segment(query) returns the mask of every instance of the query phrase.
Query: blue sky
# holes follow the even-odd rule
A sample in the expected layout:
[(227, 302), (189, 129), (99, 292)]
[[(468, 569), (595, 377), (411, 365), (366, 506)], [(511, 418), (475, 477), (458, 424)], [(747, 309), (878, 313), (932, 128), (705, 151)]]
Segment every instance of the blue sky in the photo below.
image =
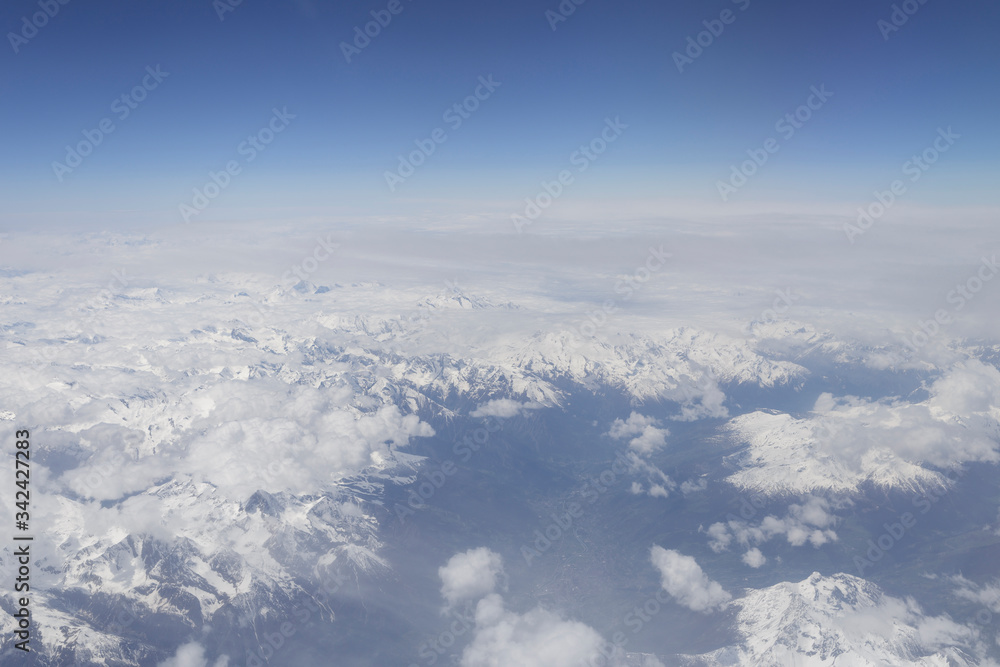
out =
[[(927, 1), (885, 39), (877, 21), (892, 19), (892, 2), (674, 2), (587, 0), (553, 28), (546, 11), (558, 12), (559, 2), (436, 2), (400, 0), (391, 21), (348, 63), (340, 47), (390, 2), (328, 3), (310, 0), (241, 3), (222, 15), (212, 1), (128, 3), (70, 1), (26, 40), (10, 39), (39, 8), (38, 1), (12, 0), (3, 7), (0, 65), (5, 135), (0, 190), (3, 225), (132, 220), (138, 224), (180, 222), (179, 208), (233, 159), (240, 169), (195, 220), (280, 215), (417, 216), (444, 204), (467, 216), (510, 209), (570, 166), (573, 152), (599, 135), (608, 117), (629, 126), (567, 189), (565, 199), (586, 197), (721, 202), (717, 183), (772, 137), (780, 147), (724, 204), (734, 208), (756, 201), (862, 205), (900, 176), (906, 160), (933, 145), (939, 127), (961, 136), (905, 195), (909, 204), (943, 206), (994, 205), (1000, 135), (997, 130), (1000, 7), (994, 3)], [(440, 127), (448, 138), (392, 192), (384, 175)], [(77, 167), (58, 178), (52, 166), (107, 117), (115, 126)], [(814, 85), (833, 93), (790, 138), (776, 132), (775, 122), (807, 101)], [(680, 73), (672, 58), (725, 10), (731, 22)], [(267, 126), (276, 107), (296, 116), (250, 163), (240, 143)], [(500, 83), (458, 127), (450, 127), (442, 113), (475, 92), (480, 76)], [(114, 101), (133, 89), (157, 66), (167, 74), (124, 119)]]

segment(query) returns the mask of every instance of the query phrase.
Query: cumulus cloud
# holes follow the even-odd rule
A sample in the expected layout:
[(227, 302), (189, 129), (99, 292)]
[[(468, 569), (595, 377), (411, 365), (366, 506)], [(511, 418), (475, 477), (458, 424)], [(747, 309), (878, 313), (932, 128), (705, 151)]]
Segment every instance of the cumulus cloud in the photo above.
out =
[(438, 572), (442, 582), (442, 595), (451, 606), (459, 602), (476, 600), (474, 636), (461, 655), (462, 667), (495, 667), (499, 665), (517, 665), (521, 667), (575, 667), (594, 664), (604, 656), (615, 659), (614, 665), (621, 664), (621, 650), (608, 644), (597, 631), (583, 623), (565, 619), (557, 613), (538, 607), (522, 614), (506, 609), (504, 600), (495, 590), (503, 573), (502, 557), (487, 548), (479, 547), (453, 556)]
[(648, 455), (660, 449), (666, 445), (666, 436), (670, 434), (668, 429), (656, 427), (658, 420), (645, 416), (633, 411), (627, 420), (617, 419), (613, 422), (607, 434), (612, 438), (620, 440), (630, 437), (629, 448), (642, 455)]
[(710, 548), (717, 553), (727, 550), (733, 540), (742, 546), (759, 545), (777, 536), (784, 536), (790, 545), (798, 547), (808, 543), (817, 548), (829, 542), (837, 541), (838, 536), (832, 529), (838, 519), (830, 510), (830, 503), (821, 497), (811, 496), (803, 503), (790, 505), (786, 516), (782, 518), (768, 514), (758, 525), (736, 519), (711, 524), (704, 532), (708, 535)]
[[(196, 642), (190, 642), (179, 647), (175, 655), (162, 662), (158, 663), (157, 667), (208, 667), (209, 664), (204, 654), (204, 648)], [(228, 656), (221, 656), (213, 663), (212, 667), (227, 667), (228, 663)]]
[(687, 480), (681, 484), (681, 492), (685, 495), (698, 492), (703, 491), (707, 488), (707, 481), (704, 477), (697, 480)]
[(717, 522), (710, 525), (705, 531), (710, 538), (709, 546), (715, 553), (720, 553), (728, 549), (733, 537), (731, 532), (726, 524), (721, 522)]
[(809, 416), (798, 420), (790, 415), (759, 412), (742, 415), (729, 423), (728, 429), (748, 445), (741, 462), (741, 470), (730, 476), (729, 481), (743, 488), (754, 488), (772, 493), (809, 492), (822, 489), (855, 492), (864, 484), (915, 489), (947, 486), (947, 478), (932, 468), (954, 468), (969, 462), (1000, 462), (1000, 370), (976, 359), (967, 359), (942, 370), (935, 370), (936, 378), (926, 384), (919, 400), (889, 396), (876, 400), (825, 393), (818, 397)]
[(764, 565), (767, 559), (758, 548), (752, 548), (743, 554), (742, 561), (751, 568), (758, 568)]
[(658, 467), (643, 459), (641, 455), (634, 451), (629, 451), (622, 457), (629, 473), (638, 476), (645, 476), (645, 484), (634, 480), (630, 486), (630, 493), (637, 495), (645, 494), (654, 497), (667, 497), (672, 490), (676, 488), (676, 483)]
[(666, 436), (669, 432), (665, 429), (661, 429), (651, 426), (646, 426), (640, 435), (630, 440), (629, 447), (639, 453), (648, 455), (660, 449), (666, 445)]
[(461, 601), (475, 600), (493, 592), (497, 587), (498, 579), (503, 573), (503, 565), (501, 556), (485, 547), (480, 547), (452, 556), (445, 566), (440, 567), (438, 572), (442, 582), (441, 593), (450, 607)]
[(707, 613), (719, 608), (731, 599), (731, 595), (718, 583), (708, 578), (693, 557), (686, 556), (674, 550), (670, 550), (654, 545), (651, 549), (651, 562), (661, 573), (661, 584), (664, 590), (680, 604), (694, 611)]
[(823, 452), (857, 466), (862, 466), (866, 454), (881, 449), (908, 462), (926, 461), (936, 466), (947, 467), (969, 461), (1000, 461), (996, 443), (1000, 440), (1000, 371), (978, 360), (970, 359), (956, 365), (944, 372), (927, 387), (928, 399), (915, 403), (893, 398), (874, 401), (849, 396), (836, 398), (829, 394), (821, 395), (814, 406), (813, 428)]
[(957, 416), (976, 414), (995, 414), (1000, 408), (1000, 369), (975, 359), (969, 359), (957, 365), (934, 382), (929, 389), (931, 395), (930, 406), (941, 410), (946, 416)]
[(510, 418), (523, 414), (526, 411), (540, 409), (542, 405), (535, 402), (521, 402), (511, 399), (501, 398), (499, 399), (494, 399), (480, 405), (470, 413), (470, 417), (479, 418), (487, 417)]
[(606, 643), (596, 630), (580, 622), (563, 619), (560, 615), (539, 607), (522, 614), (506, 610), (503, 599), (495, 592), (480, 600), (476, 609), (476, 634), (462, 654), (461, 667), (494, 667), (510, 665), (521, 667), (580, 667), (584, 665), (599, 664)]
[(697, 385), (684, 387), (680, 393), (683, 397), (680, 414), (672, 419), (679, 421), (694, 421), (706, 418), (724, 418), (729, 417), (729, 413), (724, 404), (726, 398), (725, 394), (719, 387), (716, 380), (706, 376), (701, 378)]
[(669, 496), (668, 490), (663, 486), (659, 484), (654, 484), (649, 487), (648, 493), (651, 497), (658, 498), (665, 498)]

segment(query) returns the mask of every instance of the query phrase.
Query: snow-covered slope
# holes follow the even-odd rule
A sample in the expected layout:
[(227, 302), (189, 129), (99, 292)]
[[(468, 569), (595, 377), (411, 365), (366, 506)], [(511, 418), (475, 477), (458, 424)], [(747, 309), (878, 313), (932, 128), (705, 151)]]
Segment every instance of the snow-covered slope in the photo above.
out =
[(1000, 462), (1000, 372), (993, 366), (971, 358), (950, 368), (925, 387), (923, 400), (914, 401), (891, 396), (874, 401), (853, 396), (835, 397), (827, 392), (819, 396), (809, 416), (799, 419), (773, 411), (759, 411), (734, 418), (727, 427), (736, 441), (746, 445), (745, 451), (731, 460), (740, 469), (728, 479), (737, 486), (766, 492), (857, 491), (864, 485), (913, 491), (945, 485), (945, 476), (929, 468), (951, 469), (971, 461)]
[(568, 332), (538, 333), (517, 345), (503, 345), (492, 352), (490, 358), (498, 363), (545, 377), (565, 378), (591, 389), (602, 386), (618, 388), (638, 402), (654, 399), (668, 400), (686, 405), (688, 417), (723, 417), (729, 415), (722, 403), (725, 397), (719, 385), (748, 385), (762, 387), (792, 384), (808, 376), (807, 369), (789, 362), (769, 360), (756, 353), (747, 342), (722, 335), (688, 327), (684, 327), (657, 335), (620, 335), (613, 343)]
[(794, 418), (784, 413), (760, 411), (736, 417), (728, 426), (735, 440), (746, 443), (746, 450), (734, 456), (730, 462), (740, 469), (727, 478), (737, 487), (771, 494), (784, 493), (802, 494), (817, 491), (854, 492), (867, 483), (877, 487), (916, 490), (945, 485), (945, 476), (894, 456), (888, 449), (866, 451), (857, 459), (852, 461), (827, 450), (822, 445), (822, 438), (816, 433), (817, 425), (811, 420)]
[(951, 667), (980, 664), (977, 632), (944, 616), (926, 616), (912, 599), (901, 599), (886, 595), (874, 584), (848, 574), (825, 576), (815, 573), (799, 583), (786, 582), (751, 592), (730, 604), (738, 608), (737, 627), (743, 642), (700, 656), (687, 656), (685, 664), (710, 666), (841, 667)]
[[(383, 533), (388, 491), (413, 483), (423, 461), (405, 452), (415, 439), (434, 436), (428, 422), (471, 418), (477, 406), (500, 398), (560, 411), (578, 394), (624, 396), (655, 421), (731, 419), (720, 434), (711, 420), (702, 432), (709, 458), (720, 440), (743, 449), (726, 460), (697, 461), (708, 498), (723, 463), (736, 486), (770, 493), (855, 492), (867, 486), (916, 489), (943, 483), (937, 470), (966, 461), (997, 461), (999, 376), (994, 367), (966, 359), (958, 348), (938, 366), (925, 362), (922, 391), (869, 400), (841, 396), (818, 400), (814, 418), (761, 409), (744, 415), (737, 392), (770, 407), (789, 408), (777, 399), (822, 382), (814, 368), (846, 363), (859, 373), (888, 373), (883, 344), (871, 344), (806, 323), (753, 320), (742, 338), (737, 332), (746, 319), (728, 312), (730, 288), (655, 290), (652, 281), (590, 337), (580, 334), (590, 296), (609, 293), (621, 266), (582, 289), (547, 290), (545, 279), (464, 289), (414, 277), (410, 264), (388, 277), (369, 267), (374, 251), (342, 271), (380, 279), (320, 277), (334, 262), (301, 281), (282, 278), (287, 266), (226, 268), (245, 248), (207, 249), (207, 262), (192, 270), (186, 248), (142, 243), (126, 246), (86, 238), (80, 247), (64, 245), (65, 269), (0, 270), (0, 424), (33, 430), (32, 478), (44, 491), (34, 496), (36, 621), (50, 664), (154, 665), (172, 640), (224, 625), (223, 618), (278, 619), (312, 586), (348, 574), (383, 583), (395, 575)], [(855, 608), (896, 614), (873, 655), (930, 661), (941, 651), (926, 649), (925, 624), (909, 603), (890, 603), (848, 577), (833, 586), (811, 578), (793, 591), (788, 583), (757, 593), (769, 596), (743, 606), (742, 628), (771, 642), (745, 644), (715, 658), (746, 655), (753, 665), (804, 647), (820, 656), (869, 645), (830, 601), (851, 594)], [(249, 241), (259, 256), (302, 263), (299, 248), (288, 249), (283, 233)], [(672, 439), (664, 436), (653, 453), (666, 470), (689, 464), (670, 460)], [(641, 496), (620, 485), (623, 522)], [(105, 274), (121, 258), (133, 260), (125, 279)], [(11, 580), (10, 546), (0, 551), (0, 576)], [(511, 487), (486, 487), (487, 497), (511, 496)], [(518, 452), (510, 451), (503, 463), (522, 473)], [(11, 526), (10, 506), (0, 503), (0, 522)], [(97, 256), (86, 276), (78, 258)], [(610, 427), (593, 422), (595, 442)], [(10, 615), (3, 614), (0, 631), (12, 630)], [(171, 631), (153, 641), (157, 624)], [(590, 269), (571, 274), (591, 282)], [(478, 516), (479, 526), (502, 523)]]

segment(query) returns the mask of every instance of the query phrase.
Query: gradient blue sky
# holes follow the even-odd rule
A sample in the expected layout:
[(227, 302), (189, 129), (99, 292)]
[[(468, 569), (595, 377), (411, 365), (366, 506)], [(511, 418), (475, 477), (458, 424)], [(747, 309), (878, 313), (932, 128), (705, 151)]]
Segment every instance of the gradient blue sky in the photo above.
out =
[[(298, 117), (197, 219), (202, 220), (276, 215), (417, 216), (444, 205), (469, 216), (508, 209), (539, 191), (539, 182), (568, 167), (571, 152), (597, 135), (607, 117), (618, 117), (630, 127), (572, 186), (565, 197), (616, 197), (629, 200), (692, 200), (719, 204), (716, 182), (775, 132), (775, 120), (804, 102), (811, 86), (823, 84), (835, 94), (728, 203), (735, 208), (753, 201), (864, 204), (901, 174), (901, 164), (933, 142), (938, 127), (950, 127), (963, 138), (905, 195), (910, 205), (995, 205), (998, 188), (1000, 81), (1000, 4), (929, 0), (886, 41), (876, 23), (890, 17), (893, 3), (864, 0), (777, 2), (676, 2), (588, 0), (553, 32), (544, 13), (560, 3), (401, 0), (404, 10), (349, 64), (338, 46), (388, 2), (244, 1), (220, 21), (211, 0), (128, 2), (69, 2), (15, 54), (6, 35), (21, 30), (21, 18), (39, 11), (37, 0), (7, 0), (2, 11), (0, 59), (4, 130), (0, 222), (9, 227), (75, 222), (100, 225), (113, 221), (179, 222), (178, 206), (237, 154), (238, 143), (267, 124), (273, 107), (286, 107)], [(437, 127), (447, 128), (449, 139), (393, 194), (385, 185), (384, 172)], [(51, 165), (106, 116), (117, 128), (60, 184)], [(474, 91), (478, 77), (490, 74), (502, 85), (458, 130), (448, 129), (441, 112)], [(737, 18), (680, 74), (670, 57), (726, 8)], [(159, 65), (170, 75), (126, 120), (118, 121), (110, 104), (141, 81), (146, 67)]]

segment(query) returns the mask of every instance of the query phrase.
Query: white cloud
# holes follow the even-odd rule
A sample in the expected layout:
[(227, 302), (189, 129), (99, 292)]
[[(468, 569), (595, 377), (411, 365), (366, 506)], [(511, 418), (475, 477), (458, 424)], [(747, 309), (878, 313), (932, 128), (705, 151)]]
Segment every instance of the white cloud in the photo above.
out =
[(764, 565), (767, 559), (758, 548), (752, 548), (743, 554), (742, 561), (751, 568), (758, 568)]
[(647, 427), (656, 423), (655, 419), (650, 417), (646, 417), (637, 412), (633, 411), (627, 420), (615, 419), (610, 428), (607, 435), (615, 439), (623, 439), (630, 436), (634, 436), (640, 434)]
[[(463, 601), (477, 600), (474, 635), (461, 656), (461, 667), (492, 667), (511, 665), (522, 667), (579, 667), (595, 664), (623, 665), (621, 649), (606, 642), (597, 631), (583, 623), (565, 619), (559, 614), (539, 606), (523, 614), (506, 609), (504, 599), (495, 590), (503, 573), (501, 556), (481, 546), (453, 556), (438, 572), (442, 581), (442, 594), (450, 605)], [(602, 656), (609, 656), (613, 662), (602, 663)]]
[[(162, 662), (158, 663), (157, 667), (208, 667), (208, 662), (204, 655), (204, 648), (196, 642), (190, 642), (179, 647), (175, 655)], [(220, 656), (213, 665), (213, 667), (227, 667), (228, 663), (228, 656)]]
[(957, 623), (947, 616), (939, 616), (935, 617), (923, 617), (917, 625), (918, 637), (921, 645), (930, 650), (937, 650), (962, 645), (967, 645), (973, 641), (976, 635), (975, 631), (971, 628)]
[[(882, 268), (854, 256), (859, 271), (844, 271), (846, 256), (819, 242), (828, 231), (761, 221), (749, 231), (721, 222), (676, 236), (677, 280), (644, 285), (643, 300), (658, 316), (622, 307), (612, 328), (637, 336), (624, 354), (594, 345), (579, 354), (557, 346), (548, 358), (510, 352), (532, 346), (531, 331), (558, 331), (557, 313), (580, 313), (587, 304), (573, 295), (606, 295), (608, 270), (632, 261), (638, 238), (662, 233), (650, 224), (626, 239), (599, 241), (566, 233), (554, 258), (549, 247), (497, 236), (493, 244), (460, 230), (417, 246), (411, 233), (359, 232), (352, 242), (368, 247), (323, 266), (325, 283), (370, 273), (371, 250), (379, 249), (380, 275), (393, 285), (337, 289), (335, 302), (296, 303), (274, 287), (278, 276), (301, 257), (295, 230), (249, 235), (252, 247), (234, 234), (192, 244), (193, 227), (179, 239), (159, 239), (137, 248), (84, 239), (80, 251), (54, 238), (38, 238), (34, 252), (10, 252), (9, 261), (24, 266), (51, 256), (54, 275), (29, 274), (12, 282), (4, 307), (11, 323), (23, 319), (35, 328), (9, 335), (2, 371), (20, 379), (0, 389), (0, 403), (16, 412), (19, 422), (49, 425), (49, 435), (79, 433), (86, 459), (76, 471), (53, 471), (48, 489), (77, 491), (84, 499), (125, 499), (109, 510), (86, 501), (81, 532), (67, 529), (67, 548), (75, 554), (82, 539), (117, 540), (122, 528), (167, 538), (183, 524), (157, 496), (129, 495), (165, 478), (199, 478), (217, 486), (219, 494), (242, 500), (256, 488), (314, 493), (360, 466), (371, 464), (411, 438), (431, 433), (405, 406), (426, 398), (406, 384), (405, 356), (388, 362), (382, 354), (395, 334), (378, 326), (332, 332), (314, 323), (322, 309), (392, 317), (433, 279), (413, 275), (414, 258), (458, 257), (490, 276), (478, 288), (527, 303), (524, 313), (479, 311), (436, 316), (413, 349), (461, 356), (462, 371), (447, 388), (463, 394), (505, 363), (501, 384), (525, 396), (554, 390), (529, 372), (540, 359), (571, 379), (596, 378), (642, 400), (673, 396), (677, 372), (692, 372), (688, 354), (703, 368), (719, 349), (722, 382), (771, 387), (800, 376), (792, 364), (772, 361), (799, 342), (793, 334), (774, 342), (778, 356), (743, 344), (723, 346), (709, 330), (731, 317), (738, 322), (761, 308), (754, 300), (764, 292), (759, 260), (791, 237), (796, 244), (783, 273), (806, 276), (806, 295), (795, 314), (824, 325), (803, 334), (846, 355), (872, 356), (851, 329), (879, 332), (926, 317), (926, 291), (913, 289), (916, 277), (948, 287), (954, 268), (967, 257), (969, 231), (923, 234), (897, 256), (889, 244), (874, 254), (893, 259), (893, 280), (875, 280)], [(855, 467), (870, 476), (881, 470), (868, 456), (884, 449), (898, 458), (915, 461), (988, 460), (995, 455), (997, 369), (973, 361), (943, 372), (930, 361), (923, 367), (939, 375), (920, 402), (839, 398), (817, 406), (817, 419), (802, 420), (802, 442), (816, 443), (812, 429), (824, 415), (838, 427), (823, 450), (853, 484)], [(89, 262), (99, 277), (125, 260), (129, 275), (144, 274), (160, 283), (164, 297), (136, 294), (96, 305), (98, 342), (80, 342), (78, 292), (99, 280), (77, 280)], [(738, 533), (749, 545), (773, 532), (801, 545), (831, 539), (831, 527), (804, 512), (758, 525), (723, 526), (727, 548)], [(514, 281), (496, 280), (517, 247), (526, 266), (547, 266), (546, 272), (519, 293)], [(943, 346), (971, 321), (992, 337), (994, 308), (978, 301), (938, 338)], [(681, 418), (726, 414), (717, 384), (700, 388), (701, 399), (684, 405)], [(250, 333), (259, 346), (232, 340), (228, 320), (250, 316), (261, 303), (266, 314)], [(639, 441), (639, 449), (659, 446), (650, 420), (625, 438)], [(53, 353), (41, 373), (30, 372), (31, 352)], [(787, 456), (773, 459), (795, 472), (812, 455)], [(537, 284), (565, 284), (558, 294), (543, 298)], [(205, 249), (205, 264), (193, 267), (189, 250)], [(702, 328), (687, 338), (676, 326), (689, 321)], [(406, 250), (394, 264), (386, 238)], [(361, 350), (364, 364), (350, 360), (347, 350)], [(882, 345), (888, 335), (859, 333)], [(727, 262), (702, 261), (725, 250)], [(851, 313), (839, 312), (829, 304), (849, 304)], [(670, 359), (669, 363), (641, 366), (650, 359)], [(115, 429), (141, 434), (138, 443)], [(404, 408), (378, 410), (387, 400)], [(580, 256), (591, 270), (579, 272)], [(104, 433), (90, 427), (117, 425)], [(460, 252), (476, 242), (477, 253)]]
[(926, 461), (940, 467), (948, 467), (969, 461), (1000, 461), (996, 446), (1000, 435), (1000, 370), (973, 358), (950, 367), (927, 387), (928, 399), (914, 403), (899, 399), (885, 399), (874, 402), (850, 396), (835, 398), (828, 394), (821, 395), (814, 407), (814, 422), (822, 452), (858, 466), (872, 450), (883, 449), (907, 462)]
[(717, 553), (727, 550), (734, 539), (742, 546), (759, 545), (777, 536), (784, 536), (790, 545), (798, 547), (808, 543), (817, 548), (829, 542), (837, 541), (838, 535), (830, 528), (837, 523), (837, 517), (829, 511), (829, 502), (822, 498), (811, 495), (801, 504), (790, 504), (786, 517), (780, 518), (769, 514), (758, 524), (753, 524), (740, 520), (713, 523), (705, 532), (709, 535), (709, 547)]
[(597, 631), (581, 622), (565, 620), (559, 615), (539, 607), (522, 615), (505, 609), (503, 600), (498, 594), (492, 594), (479, 601), (476, 611), (476, 635), (462, 653), (461, 667), (498, 667), (502, 666), (533, 667), (579, 667), (598, 663), (605, 641)]
[(668, 490), (663, 486), (659, 484), (652, 484), (648, 492), (651, 497), (656, 497), (665, 498), (669, 496)]
[(503, 572), (502, 557), (484, 546), (453, 555), (445, 566), (440, 567), (438, 572), (442, 582), (441, 593), (450, 606), (462, 601), (478, 599), (494, 591)]
[(885, 594), (872, 582), (842, 573), (825, 576), (815, 573), (802, 582), (782, 582), (763, 589), (750, 589), (731, 605), (737, 609), (736, 628), (740, 636), (739, 643), (690, 660), (691, 664), (788, 665), (813, 664), (818, 654), (835, 655), (837, 665), (950, 665), (994, 665), (987, 657), (979, 626), (959, 624), (946, 615), (928, 617), (913, 598), (897, 598)]
[(676, 489), (676, 483), (660, 469), (644, 458), (666, 446), (666, 436), (670, 434), (667, 429), (655, 427), (657, 420), (633, 411), (627, 420), (615, 419), (606, 435), (618, 440), (629, 439), (629, 450), (626, 455), (630, 472), (634, 474), (645, 474), (648, 487), (638, 482), (632, 482), (630, 493), (637, 495), (647, 494), (652, 497), (661, 498), (668, 497), (671, 490)]
[(728, 409), (724, 406), (725, 394), (718, 386), (716, 381), (706, 377), (702, 381), (697, 389), (699, 393), (696, 399), (692, 398), (685, 400), (681, 406), (681, 414), (673, 419), (677, 421), (694, 421), (705, 418), (725, 418), (729, 416)]
[(658, 467), (643, 459), (638, 452), (630, 451), (625, 454), (629, 474), (638, 475), (644, 475), (648, 488), (635, 480), (631, 485), (630, 492), (637, 495), (646, 493), (653, 497), (667, 497), (670, 491), (676, 488), (676, 483)]
[(837, 517), (833, 514), (829, 512), (829, 502), (822, 498), (813, 496), (807, 499), (804, 504), (792, 504), (789, 508), (789, 515), (801, 522), (808, 525), (823, 528), (833, 525), (837, 521)]
[(733, 597), (721, 587), (719, 583), (709, 579), (693, 557), (683, 555), (676, 551), (667, 549), (654, 545), (651, 549), (651, 561), (661, 574), (662, 588), (680, 604), (694, 611), (705, 613), (718, 609)]
[(470, 416), (475, 418), (490, 417), (509, 418), (517, 416), (528, 410), (535, 410), (541, 408), (541, 404), (533, 402), (520, 402), (512, 399), (502, 398), (494, 399), (480, 405), (470, 413)]
[(715, 553), (720, 553), (728, 549), (733, 537), (726, 524), (721, 522), (712, 523), (705, 531), (708, 535), (710, 539), (709, 546)]
[(960, 416), (978, 413), (986, 414), (1000, 410), (1000, 369), (975, 359), (969, 359), (957, 365), (934, 382), (929, 389), (931, 396), (930, 407), (939, 409), (947, 416)]
[(708, 484), (706, 478), (701, 478), (696, 481), (692, 480), (687, 480), (681, 484), (681, 492), (685, 495), (706, 490)]
[(666, 437), (670, 432), (665, 429), (659, 429), (652, 426), (647, 426), (639, 436), (631, 440), (629, 444), (630, 448), (641, 454), (650, 454), (662, 448), (666, 445)]
[(923, 466), (924, 462), (940, 468), (952, 468), (968, 462), (1000, 462), (1000, 370), (975, 359), (967, 359), (938, 372), (937, 379), (926, 386), (926, 398), (915, 403), (895, 396), (872, 400), (851, 396), (835, 397), (827, 393), (817, 398), (811, 416), (797, 420), (786, 414), (752, 413), (733, 419), (728, 426), (748, 446), (740, 470), (728, 479), (738, 486), (774, 492), (807, 492), (820, 489), (855, 491), (865, 482), (884, 487), (914, 488), (946, 484), (943, 476)]
[(613, 422), (607, 434), (614, 439), (623, 439), (632, 437), (628, 445), (631, 449), (642, 455), (648, 455), (660, 449), (666, 445), (666, 436), (670, 434), (668, 429), (655, 427), (657, 420), (653, 418), (644, 416), (634, 411), (627, 420), (617, 419)]
[[(258, 382), (231, 380), (204, 387), (194, 387), (178, 396), (130, 397), (129, 403), (95, 415), (99, 424), (82, 432), (81, 445), (89, 451), (83, 464), (63, 473), (59, 482), (83, 497), (109, 501), (149, 488), (164, 478), (187, 475), (213, 484), (228, 497), (244, 499), (260, 488), (269, 492), (312, 493), (330, 487), (336, 480), (392, 458), (392, 447), (403, 448), (411, 438), (432, 436), (435, 431), (415, 414), (405, 414), (395, 405), (382, 405), (374, 409), (360, 409), (352, 405), (356, 394), (349, 389), (316, 387), (261, 378)], [(113, 420), (147, 425), (144, 432), (114, 425)], [(283, 397), (279, 408), (275, 396)]]
[(985, 608), (996, 614), (1000, 614), (1000, 578), (988, 584), (981, 585), (961, 576), (956, 576), (951, 579), (958, 584), (958, 588), (953, 591), (956, 596), (973, 602)]

